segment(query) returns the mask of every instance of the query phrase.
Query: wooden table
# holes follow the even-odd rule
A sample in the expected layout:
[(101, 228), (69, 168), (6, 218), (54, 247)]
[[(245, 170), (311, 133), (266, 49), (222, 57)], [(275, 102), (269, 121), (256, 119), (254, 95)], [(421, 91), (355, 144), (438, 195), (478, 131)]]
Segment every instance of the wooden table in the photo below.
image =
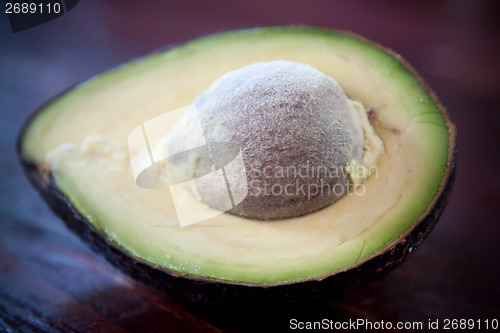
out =
[[(87, 1), (79, 3), (72, 11), (49, 23), (13, 35), (4, 14), (0, 14), (0, 166), (0, 331), (46, 332), (192, 332), (288, 331), (291, 318), (306, 321), (329, 319), (339, 321), (366, 319), (375, 322), (422, 322), (425, 326), (429, 320), (462, 319), (500, 319), (500, 229), (499, 124), (500, 50), (499, 7), (496, 1), (376, 1), (250, 1), (238, 3), (231, 1)], [(101, 70), (166, 44), (182, 41), (221, 30), (292, 23), (300, 23), (352, 30), (389, 47), (404, 55), (431, 84), (447, 107), (459, 130), (459, 150), (458, 173), (451, 200), (440, 222), (420, 250), (398, 269), (383, 279), (319, 306), (268, 313), (253, 309), (242, 311), (224, 311), (187, 306), (173, 297), (163, 299), (156, 291), (128, 278), (91, 251), (50, 212), (22, 174), (14, 149), (15, 139), (21, 125), (36, 107), (71, 85)]]

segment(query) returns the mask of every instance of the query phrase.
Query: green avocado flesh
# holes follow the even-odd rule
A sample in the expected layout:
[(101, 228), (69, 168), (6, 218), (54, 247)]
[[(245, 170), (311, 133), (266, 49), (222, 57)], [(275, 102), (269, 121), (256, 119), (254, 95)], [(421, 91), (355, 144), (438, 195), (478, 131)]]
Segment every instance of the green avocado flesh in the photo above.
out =
[[(448, 168), (451, 126), (435, 100), (408, 66), (397, 57), (366, 41), (345, 33), (305, 27), (276, 27), (229, 32), (198, 39), (168, 50), (152, 54), (98, 75), (78, 85), (40, 110), (25, 130), (20, 146), (22, 158), (38, 164), (42, 170), (50, 169), (58, 188), (87, 220), (108, 239), (131, 254), (156, 266), (184, 275), (251, 284), (278, 284), (309, 279), (319, 279), (362, 262), (386, 249), (425, 215), (441, 188)], [(362, 193), (348, 195), (326, 208), (300, 217), (268, 222), (244, 218), (225, 213), (196, 224), (184, 227), (179, 226), (169, 189), (147, 189), (137, 186), (131, 168), (127, 140), (131, 131), (155, 116), (189, 105), (211, 83), (226, 73), (252, 63), (273, 60), (288, 60), (310, 65), (335, 79), (348, 97), (373, 110), (372, 126), (384, 143), (385, 152), (377, 167), (377, 172), (362, 185)]]

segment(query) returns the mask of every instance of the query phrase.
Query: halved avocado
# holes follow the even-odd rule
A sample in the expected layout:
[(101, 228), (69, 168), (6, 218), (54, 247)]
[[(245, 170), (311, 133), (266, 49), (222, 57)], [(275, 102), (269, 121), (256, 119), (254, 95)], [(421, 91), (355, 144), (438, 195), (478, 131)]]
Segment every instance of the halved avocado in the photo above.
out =
[[(98, 75), (78, 85), (40, 109), (27, 123), (18, 142), (20, 158), (29, 178), (55, 212), (78, 234), (112, 262), (136, 278), (167, 290), (173, 290), (185, 297), (214, 304), (230, 301), (257, 301), (266, 298), (285, 302), (334, 293), (378, 277), (394, 268), (419, 246), (437, 221), (446, 203), (454, 175), (455, 147), (455, 128), (436, 96), (412, 67), (397, 54), (352, 33), (305, 27), (272, 27), (222, 33), (195, 40), (182, 45), (149, 55)], [(377, 173), (365, 182), (363, 195), (348, 195), (326, 208), (300, 217), (271, 222), (239, 217), (225, 213), (188, 227), (179, 226), (169, 189), (151, 190), (137, 187), (131, 169), (127, 146), (128, 135), (138, 126), (156, 116), (188, 105), (212, 82), (227, 72), (253, 63), (272, 60), (288, 60), (310, 65), (336, 79), (348, 97), (371, 109), (371, 124), (384, 143), (385, 152), (378, 165)]]

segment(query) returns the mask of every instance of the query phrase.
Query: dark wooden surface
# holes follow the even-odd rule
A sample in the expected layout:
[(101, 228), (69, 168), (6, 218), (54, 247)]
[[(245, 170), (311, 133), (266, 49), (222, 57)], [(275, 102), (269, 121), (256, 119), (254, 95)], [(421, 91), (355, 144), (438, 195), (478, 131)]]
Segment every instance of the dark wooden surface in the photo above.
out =
[[(306, 321), (327, 318), (337, 321), (364, 318), (374, 321), (422, 321), (450, 318), (500, 319), (500, 176), (499, 132), (500, 120), (500, 50), (499, 7), (496, 1), (265, 1), (261, 0), (241, 2), (225, 1), (110, 1), (82, 0), (71, 12), (47, 24), (15, 34), (11, 33), (6, 16), (0, 12), (0, 331), (43, 332), (194, 332), (287, 331), (291, 317)], [(321, 305), (272, 313), (252, 309), (229, 311), (188, 306), (173, 297), (162, 298), (153, 290), (124, 276), (81, 243), (48, 209), (30, 186), (22, 173), (15, 154), (15, 138), (23, 121), (42, 103), (73, 84), (105, 68), (159, 47), (221, 30), (292, 23), (300, 23), (352, 30), (396, 50), (409, 60), (436, 90), (458, 127), (459, 137), (458, 173), (453, 194), (441, 221), (419, 251), (398, 269), (383, 279)]]

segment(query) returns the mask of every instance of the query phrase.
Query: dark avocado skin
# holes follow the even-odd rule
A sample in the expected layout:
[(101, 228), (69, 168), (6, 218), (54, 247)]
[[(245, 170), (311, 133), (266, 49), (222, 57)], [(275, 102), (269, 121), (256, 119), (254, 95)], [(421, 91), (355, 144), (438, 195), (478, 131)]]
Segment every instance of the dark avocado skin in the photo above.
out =
[(253, 304), (265, 305), (274, 308), (289, 306), (327, 299), (367, 282), (375, 280), (385, 275), (397, 267), (411, 254), (415, 251), (437, 223), (447, 203), (455, 177), (456, 150), (454, 144), (454, 135), (452, 135), (451, 160), (440, 191), (427, 211), (412, 228), (382, 251), (364, 261), (339, 272), (309, 280), (277, 285), (253, 285), (233, 283), (210, 279), (183, 275), (157, 267), (128, 253), (116, 244), (106, 239), (105, 235), (98, 230), (82, 216), (58, 188), (50, 174), (46, 175), (33, 163), (23, 159), (21, 155), (21, 162), (28, 177), (49, 206), (65, 223), (70, 229), (91, 246), (94, 251), (103, 256), (111, 263), (135, 279), (153, 287), (160, 293), (172, 293), (187, 301), (214, 306), (247, 306)]

